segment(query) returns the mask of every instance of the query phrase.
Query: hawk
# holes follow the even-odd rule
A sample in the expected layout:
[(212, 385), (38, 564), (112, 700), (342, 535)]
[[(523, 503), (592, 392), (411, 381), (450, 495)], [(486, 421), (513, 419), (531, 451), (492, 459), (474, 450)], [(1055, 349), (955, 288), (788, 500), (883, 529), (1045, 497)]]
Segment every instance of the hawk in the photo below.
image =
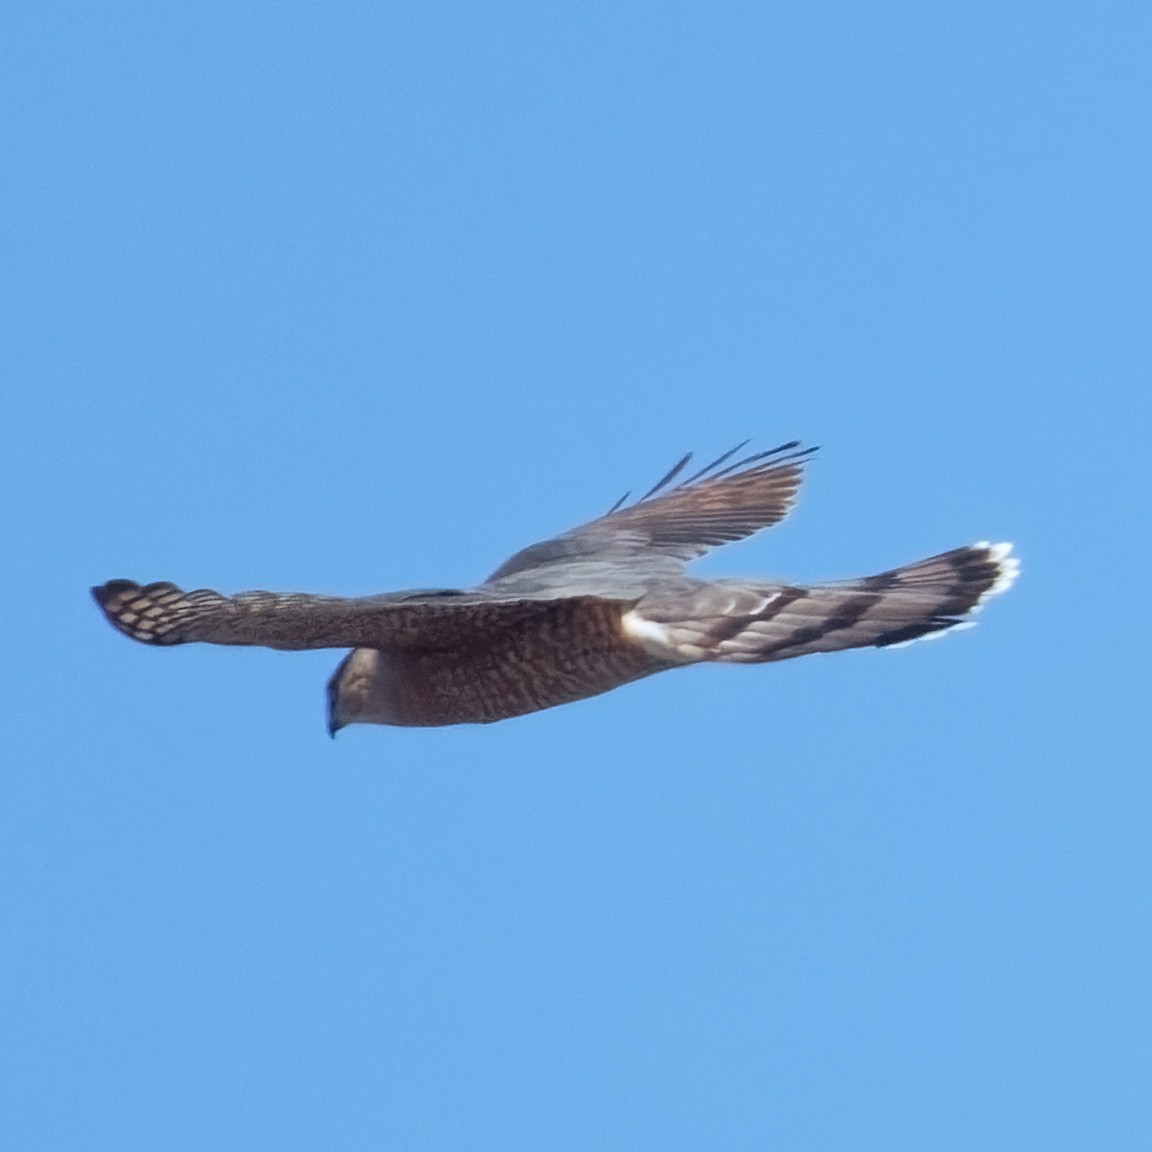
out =
[(111, 625), (135, 641), (162, 646), (198, 642), (292, 650), (351, 647), (327, 685), (329, 733), (351, 723), (427, 726), (493, 722), (597, 695), (658, 672), (704, 662), (759, 664), (843, 649), (892, 646), (955, 629), (990, 596), (1008, 589), (1019, 569), (1008, 544), (976, 543), (865, 578), (806, 586), (767, 579), (700, 580), (685, 574), (686, 564), (718, 546), (742, 539), (782, 520), (794, 503), (805, 465), (815, 450), (792, 442), (733, 461), (744, 443), (686, 478), (687, 454), (651, 490), (629, 504), (629, 493), (604, 516), (514, 554), (476, 588), (415, 590), (355, 598), (250, 591), (228, 596), (209, 590), (184, 591), (172, 584), (113, 580), (91, 590)]

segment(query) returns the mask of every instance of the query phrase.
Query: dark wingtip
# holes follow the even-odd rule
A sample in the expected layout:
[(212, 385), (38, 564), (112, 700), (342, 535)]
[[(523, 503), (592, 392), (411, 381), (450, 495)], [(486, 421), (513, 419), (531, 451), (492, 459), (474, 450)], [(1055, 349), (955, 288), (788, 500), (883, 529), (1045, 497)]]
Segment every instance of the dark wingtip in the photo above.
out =
[(125, 635), (131, 635), (118, 618), (116, 611), (111, 606), (119, 595), (130, 594), (139, 590), (140, 586), (133, 581), (122, 579), (113, 579), (101, 585), (91, 587), (90, 592), (93, 599), (100, 609), (104, 617), (113, 628)]
[(89, 591), (97, 604), (103, 609), (111, 599), (120, 593), (139, 588), (139, 585), (132, 581), (124, 579), (115, 579), (106, 582), (102, 585), (92, 587)]
[(155, 598), (160, 595), (181, 597), (183, 593), (174, 585), (164, 581), (143, 586), (131, 580), (115, 579), (91, 588), (91, 594), (107, 621), (119, 632), (138, 642), (156, 645), (168, 645), (186, 642), (172, 630), (179, 616), (164, 620), (164, 606), (155, 604)]

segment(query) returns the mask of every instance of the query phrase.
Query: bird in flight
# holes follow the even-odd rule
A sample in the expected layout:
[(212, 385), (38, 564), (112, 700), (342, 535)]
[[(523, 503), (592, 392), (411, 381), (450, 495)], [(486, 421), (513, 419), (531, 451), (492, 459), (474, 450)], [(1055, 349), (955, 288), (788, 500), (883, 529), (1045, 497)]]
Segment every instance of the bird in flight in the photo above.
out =
[(742, 539), (783, 520), (794, 503), (805, 465), (813, 452), (794, 441), (732, 461), (744, 443), (685, 478), (692, 454), (683, 457), (652, 489), (630, 504), (625, 496), (604, 516), (514, 554), (476, 588), (419, 590), (353, 598), (251, 591), (228, 596), (206, 589), (184, 591), (169, 582), (142, 585), (119, 578), (91, 590), (111, 625), (132, 639), (159, 647), (194, 642), (294, 650), (351, 647), (327, 685), (329, 733), (353, 723), (424, 726), (493, 722), (600, 694), (654, 673), (703, 662), (755, 664), (850, 648), (895, 646), (957, 627), (990, 596), (1008, 589), (1019, 570), (1009, 544), (976, 543), (868, 577), (806, 586), (765, 579), (698, 579), (685, 574), (686, 564), (718, 546)]

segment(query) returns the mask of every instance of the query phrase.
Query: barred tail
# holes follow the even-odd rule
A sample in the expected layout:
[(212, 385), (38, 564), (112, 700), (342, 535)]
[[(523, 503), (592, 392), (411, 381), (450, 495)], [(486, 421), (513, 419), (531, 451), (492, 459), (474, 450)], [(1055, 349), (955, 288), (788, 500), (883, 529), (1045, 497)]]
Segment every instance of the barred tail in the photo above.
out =
[(937, 635), (969, 623), (965, 618), (979, 609), (987, 598), (1008, 589), (1020, 570), (1008, 544), (980, 544), (951, 551), (877, 575), (856, 580), (782, 592), (776, 601), (766, 607), (767, 619), (750, 621), (748, 628), (720, 645), (719, 659), (740, 662), (768, 662), (814, 653), (869, 646), (890, 647)]
[(981, 542), (870, 577), (809, 587), (723, 583), (710, 585), (688, 597), (640, 603), (625, 621), (625, 630), (655, 655), (659, 649), (669, 660), (761, 663), (850, 648), (895, 646), (960, 627), (987, 598), (1009, 588), (1020, 570), (1009, 545)]

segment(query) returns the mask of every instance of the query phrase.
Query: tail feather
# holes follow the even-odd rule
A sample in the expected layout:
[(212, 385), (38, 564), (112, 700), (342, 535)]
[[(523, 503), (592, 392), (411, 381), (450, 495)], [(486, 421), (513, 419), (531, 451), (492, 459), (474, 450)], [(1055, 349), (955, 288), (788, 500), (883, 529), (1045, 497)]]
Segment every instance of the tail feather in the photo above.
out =
[(782, 660), (812, 653), (867, 646), (886, 647), (900, 646), (971, 624), (967, 617), (979, 610), (989, 597), (1008, 590), (1019, 572), (1019, 561), (1010, 555), (1011, 545), (981, 542), (867, 578), (809, 588), (765, 625), (751, 622), (746, 642), (734, 644), (728, 659), (755, 662)]
[(808, 654), (862, 647), (894, 647), (964, 626), (987, 599), (1009, 588), (1020, 570), (1009, 545), (982, 542), (869, 577), (808, 587), (722, 583), (701, 586), (687, 596), (641, 602), (625, 621), (625, 628), (651, 651), (682, 662), (762, 663), (788, 659)]

